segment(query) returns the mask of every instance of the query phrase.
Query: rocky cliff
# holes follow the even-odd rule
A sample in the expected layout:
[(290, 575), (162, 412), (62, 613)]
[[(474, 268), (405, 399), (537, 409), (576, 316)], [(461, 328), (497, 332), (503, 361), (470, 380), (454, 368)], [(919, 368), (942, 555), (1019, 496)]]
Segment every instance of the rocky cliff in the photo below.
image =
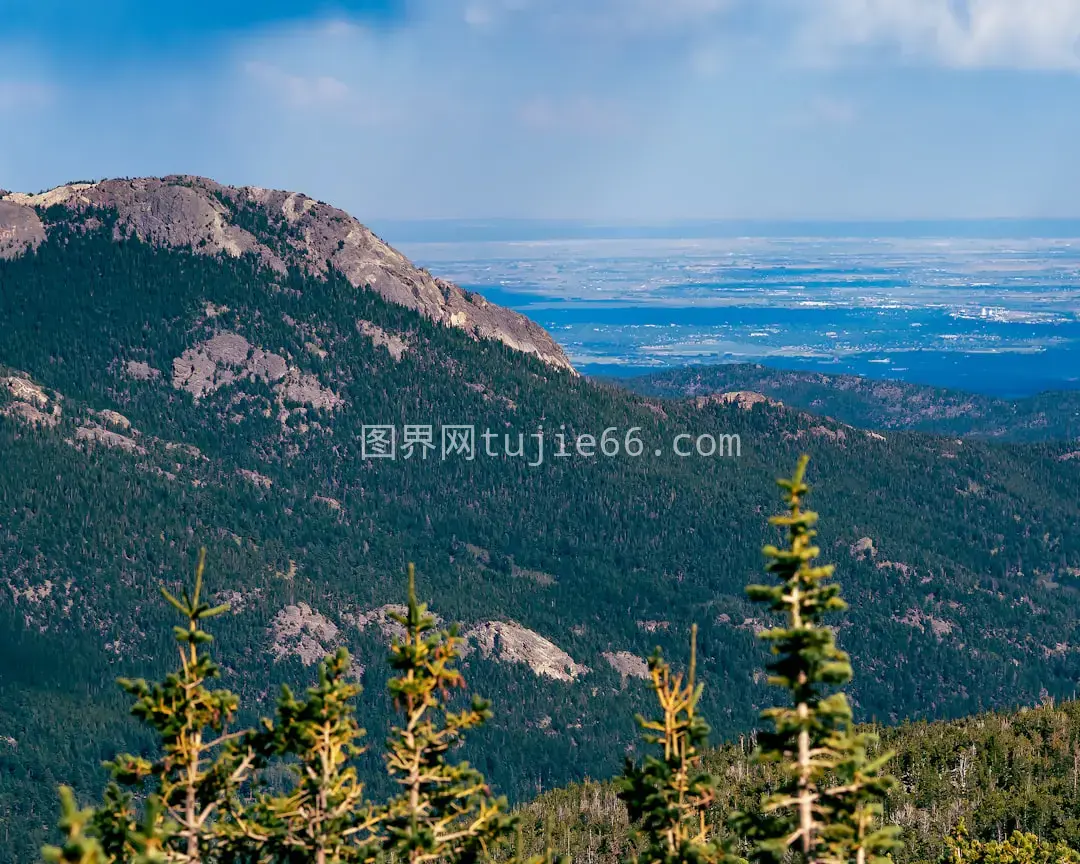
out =
[(155, 245), (189, 248), (200, 254), (254, 255), (270, 268), (283, 272), (291, 265), (317, 275), (336, 268), (356, 287), (368, 286), (392, 302), (414, 309), (432, 320), (464, 330), (474, 336), (497, 339), (516, 350), (536, 355), (554, 368), (573, 369), (562, 350), (544, 329), (517, 313), (489, 302), (417, 267), (345, 211), (298, 193), (250, 187), (230, 187), (202, 177), (176, 175), (163, 178), (121, 179), (64, 185), (39, 194), (0, 193), (0, 259), (13, 258), (37, 247), (48, 236), (37, 209), (60, 205), (91, 219), (94, 208), (108, 207), (118, 212), (117, 238), (127, 232)]

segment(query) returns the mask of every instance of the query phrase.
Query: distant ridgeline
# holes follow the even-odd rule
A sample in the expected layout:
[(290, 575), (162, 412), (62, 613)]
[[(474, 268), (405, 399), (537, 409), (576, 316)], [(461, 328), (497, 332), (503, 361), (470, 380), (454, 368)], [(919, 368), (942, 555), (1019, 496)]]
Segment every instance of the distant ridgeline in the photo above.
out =
[(1080, 390), (1049, 392), (1013, 400), (898, 381), (875, 380), (851, 375), (831, 375), (813, 372), (780, 370), (756, 364), (725, 364), (689, 367), (619, 380), (625, 387), (644, 395), (668, 398), (696, 398), (738, 391), (752, 391), (816, 415), (828, 416), (864, 429), (906, 430), (1008, 441), (1080, 440)]
[[(53, 829), (56, 785), (69, 782), (83, 799), (100, 789), (103, 761), (121, 750), (149, 754), (153, 745), (112, 683), (118, 675), (159, 675), (171, 653), (168, 610), (157, 599), (160, 585), (176, 591), (199, 547), (206, 547), (218, 600), (233, 604), (214, 624), (223, 681), (252, 713), (265, 713), (281, 682), (307, 686), (322, 655), (347, 646), (354, 676), (366, 685), (360, 713), (373, 741), (382, 740), (392, 716), (385, 659), (404, 561), (416, 559), (423, 594), (443, 622), (461, 622), (471, 688), (497, 697), (495, 717), (461, 750), (499, 790), (519, 802), (572, 780), (613, 775), (637, 734), (632, 716), (647, 703), (644, 658), (659, 644), (676, 665), (685, 663), (688, 628), (698, 622), (698, 673), (709, 683), (700, 705), (721, 740), (749, 731), (768, 699), (757, 632), (769, 623), (742, 590), (761, 570), (759, 547), (777, 535), (765, 522), (775, 500), (772, 480), (806, 450), (822, 492), (814, 503), (833, 528), (823, 540), (822, 558), (838, 563), (851, 611), (837, 635), (862, 673), (850, 691), (858, 719), (940, 718), (1073, 695), (1077, 678), (1080, 460), (1075, 443), (1008, 445), (903, 432), (868, 432), (754, 397), (664, 401), (582, 379), (551, 356), (515, 349), (510, 328), (497, 340), (358, 287), (336, 269), (273, 268), (253, 254), (221, 255), (143, 241), (114, 208), (37, 207), (45, 234), (35, 246), (0, 263), (0, 832), (0, 862), (26, 862)], [(534, 468), (517, 458), (364, 459), (362, 427), (369, 424), (462, 424), (515, 434), (562, 426), (576, 435), (638, 429), (645, 454), (551, 459)], [(703, 434), (740, 436), (740, 458), (653, 456), (652, 445)], [(245, 226), (285, 237), (271, 217), (248, 208)], [(359, 760), (375, 794), (388, 782), (370, 753)]]

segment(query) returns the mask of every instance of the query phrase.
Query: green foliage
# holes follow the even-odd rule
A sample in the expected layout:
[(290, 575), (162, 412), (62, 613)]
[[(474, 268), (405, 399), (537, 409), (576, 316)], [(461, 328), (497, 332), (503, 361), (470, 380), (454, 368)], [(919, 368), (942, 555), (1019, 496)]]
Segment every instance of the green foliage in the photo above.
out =
[(464, 678), (455, 666), (462, 642), (455, 629), (438, 632), (435, 619), (416, 598), (414, 566), (408, 565), (408, 612), (394, 615), (394, 619), (406, 629), (403, 638), (394, 642), (391, 651), (391, 667), (399, 674), (389, 682), (389, 689), (403, 717), (402, 724), (394, 729), (387, 745), (386, 765), (400, 792), (386, 807), (384, 849), (414, 864), (432, 861), (459, 861), (468, 864), (488, 855), (493, 844), (512, 830), (513, 820), (508, 816), (506, 800), (492, 797), (483, 776), (466, 762), (450, 763), (446, 754), (460, 743), (465, 733), (483, 724), (491, 715), (490, 702), (474, 696), (470, 707), (459, 711), (449, 711), (444, 700), (452, 689), (465, 687)]
[[(699, 621), (698, 675), (709, 683), (698, 704), (718, 740), (734, 740), (754, 728), (768, 688), (752, 673), (759, 664), (755, 607), (743, 594), (745, 575), (757, 569), (775, 471), (809, 447), (821, 489), (814, 499), (837, 528), (830, 560), (843, 560), (845, 597), (853, 604), (838, 639), (865, 673), (847, 688), (857, 719), (951, 718), (1073, 694), (1077, 679), (1073, 647), (1080, 644), (1078, 459), (1064, 459), (1076, 445), (1007, 446), (891, 432), (885, 440), (773, 406), (663, 403), (549, 369), (534, 358), (425, 319), (331, 273), (324, 279), (269, 272), (249, 258), (219, 258), (114, 238), (111, 213), (91, 213), (102, 225), (74, 224), (67, 213), (45, 214), (49, 236), (35, 254), (0, 262), (0, 363), (64, 394), (58, 427), (32, 430), (16, 416), (0, 418), (0, 864), (26, 864), (53, 835), (56, 786), (70, 784), (81, 802), (100, 795), (104, 761), (122, 750), (152, 758), (158, 743), (112, 684), (117, 676), (163, 679), (172, 656), (170, 607), (155, 602), (160, 583), (178, 593), (174, 578), (204, 545), (215, 563), (216, 583), (244, 600), (214, 622), (215, 648), (229, 657), (217, 681), (240, 697), (238, 728), (272, 715), (281, 683), (301, 695), (312, 682), (312, 666), (268, 650), (267, 627), (286, 606), (307, 603), (338, 628), (328, 654), (344, 645), (363, 672), (362, 718), (372, 740), (383, 742), (396, 714), (381, 685), (389, 672), (379, 628), (357, 629), (349, 616), (401, 600), (397, 574), (413, 551), (436, 612), (448, 622), (512, 619), (550, 640), (593, 671), (571, 684), (472, 653), (466, 673), (477, 692), (500, 694), (500, 711), (455, 750), (517, 804), (567, 783), (616, 774), (637, 735), (632, 715), (648, 709), (647, 688), (626, 687), (601, 653), (621, 649), (645, 658), (657, 643), (672, 664), (685, 667), (689, 622)], [(527, 432), (565, 422), (568, 435), (641, 426), (644, 458), (548, 459), (533, 469), (514, 459), (364, 461), (359, 454), (360, 426), (376, 422), (453, 424)], [(173, 360), (223, 330), (280, 355), (342, 396), (342, 407), (279, 423), (274, 392), (262, 381), (238, 379), (197, 401), (170, 383)], [(994, 753), (976, 755), (982, 787), (965, 789), (963, 800), (986, 799), (974, 832), (1021, 824), (1073, 838), (1077, 830), (1055, 814), (1077, 810), (1069, 753), (1030, 757), (1015, 744), (1011, 751), (1029, 772), (1016, 778)], [(738, 432), (743, 444), (740, 460), (645, 458), (678, 433)], [(904, 771), (920, 777), (912, 807), (937, 808), (919, 830), (939, 846), (954, 792), (912, 755)], [(89, 446), (77, 433), (104, 408), (130, 417), (144, 454)], [(588, 855), (618, 843), (594, 827), (552, 819), (553, 843)], [(353, 760), (369, 796), (382, 800), (396, 789), (374, 746)], [(403, 336), (410, 349), (398, 360), (357, 330), (358, 319)], [(873, 538), (879, 554), (858, 560), (846, 551), (863, 536)], [(126, 361), (144, 362), (161, 377), (135, 381), (124, 372)], [(731, 788), (734, 797), (755, 793), (752, 771)], [(274, 485), (256, 488), (236, 472), (255, 469)], [(952, 769), (951, 752), (940, 743), (936, 764)], [(306, 348), (315, 334), (326, 358)], [(206, 318), (208, 302), (230, 310)], [(666, 629), (646, 630), (640, 622), (667, 622)], [(727, 809), (730, 781), (717, 791)], [(529, 852), (543, 851), (526, 829)], [(333, 512), (316, 495), (341, 502)]]
[(646, 395), (671, 398), (750, 390), (817, 415), (826, 415), (863, 429), (915, 430), (934, 434), (1016, 441), (1076, 440), (1080, 435), (1080, 390), (1045, 392), (1023, 398), (1009, 399), (897, 380), (883, 381), (848, 374), (835, 375), (789, 369), (775, 369), (750, 362), (685, 367), (622, 380), (626, 387)]
[[(202, 599), (205, 551), (198, 560), (193, 593), (184, 590), (179, 600), (163, 588), (161, 593), (186, 621), (186, 627), (174, 627), (174, 636), (179, 645), (180, 671), (168, 675), (161, 683), (148, 684), (145, 680), (120, 679), (120, 686), (136, 700), (131, 713), (155, 731), (160, 741), (160, 756), (155, 760), (130, 754), (122, 754), (109, 764), (114, 779), (106, 794), (106, 804), (94, 816), (96, 831), (105, 841), (105, 853), (109, 861), (167, 860), (194, 864), (203, 860), (214, 841), (213, 825), (217, 816), (228, 806), (259, 760), (253, 748), (236, 733), (225, 732), (236, 716), (239, 701), (231, 691), (206, 686), (220, 674), (220, 669), (202, 648), (213, 640), (202, 628), (202, 621), (227, 611), (228, 605), (211, 606)], [(148, 788), (150, 793), (142, 824), (136, 823), (131, 796), (122, 792), (121, 787)]]
[(42, 849), (43, 857), (48, 864), (103, 864), (105, 858), (102, 847), (97, 838), (88, 834), (87, 828), (94, 815), (93, 808), (78, 809), (72, 790), (64, 785), (60, 789), (61, 815), (58, 824), (66, 839), (63, 846), (47, 846)]
[[(113, 777), (100, 808), (79, 810), (69, 787), (61, 788), (63, 846), (46, 846), (42, 853), (50, 864), (346, 864), (376, 861), (382, 851), (415, 862), (439, 861), (448, 864), (473, 864), (510, 836), (514, 826), (505, 799), (492, 797), (482, 774), (464, 762), (450, 762), (446, 753), (491, 715), (489, 702), (474, 697), (471, 709), (448, 711), (444, 699), (450, 689), (464, 687), (464, 679), (454, 666), (461, 640), (453, 631), (435, 632), (435, 618), (416, 600), (414, 567), (409, 564), (408, 613), (398, 617), (406, 632), (391, 648), (391, 664), (400, 674), (389, 682), (389, 691), (406, 717), (387, 745), (386, 768), (402, 790), (383, 806), (366, 801), (354, 761), (363, 751), (353, 700), (361, 689), (347, 680), (352, 660), (344, 648), (321, 664), (318, 683), (299, 701), (286, 686), (278, 699), (276, 722), (264, 718), (256, 729), (225, 732), (237, 711), (237, 699), (230, 691), (205, 686), (218, 675), (218, 667), (201, 648), (213, 640), (200, 623), (228, 609), (201, 601), (206, 550), (201, 550), (192, 594), (184, 590), (179, 600), (163, 588), (163, 595), (188, 623), (173, 630), (180, 647), (180, 672), (170, 673), (162, 683), (121, 680), (121, 686), (136, 699), (132, 712), (157, 733), (161, 755), (157, 761), (124, 753), (111, 763)], [(252, 794), (251, 781), (276, 758), (283, 760), (292, 788)], [(122, 785), (147, 792), (139, 821), (133, 796)]]
[(660, 650), (656, 650), (649, 661), (651, 686), (663, 713), (660, 720), (648, 720), (641, 716), (637, 718), (646, 742), (657, 746), (661, 755), (647, 755), (640, 767), (628, 758), (621, 780), (617, 784), (619, 796), (626, 804), (631, 823), (639, 826), (644, 848), (630, 858), (636, 864), (711, 864), (723, 861), (736, 861), (720, 838), (712, 835), (705, 815), (716, 799), (716, 779), (701, 768), (701, 750), (706, 744), (710, 726), (696, 710), (704, 685), (695, 682), (697, 627), (691, 634), (691, 660), (684, 685), (682, 673), (673, 675)]
[(946, 840), (947, 850), (940, 859), (940, 864), (1080, 864), (1080, 854), (1062, 842), (1052, 843), (1042, 840), (1033, 834), (1016, 831), (1005, 841), (977, 841), (969, 838), (962, 820), (953, 835)]
[(286, 765), (293, 782), (292, 789), (280, 794), (262, 794), (251, 807), (235, 810), (224, 832), (238, 852), (251, 845), (257, 847), (260, 859), (279, 862), (317, 861), (321, 864), (341, 864), (372, 859), (375, 855), (377, 832), (383, 815), (372, 803), (365, 801), (364, 786), (359, 780), (354, 759), (365, 751), (358, 742), (365, 733), (356, 720), (354, 699), (362, 689), (348, 680), (352, 658), (343, 647), (320, 664), (318, 684), (307, 691), (307, 698), (299, 701), (285, 685), (278, 701), (276, 724), (264, 719), (261, 732), (251, 736), (266, 757), (292, 757)]
[[(457, 667), (461, 641), (455, 630), (438, 631), (435, 617), (416, 598), (414, 567), (409, 565), (407, 612), (393, 616), (404, 632), (392, 644), (390, 694), (403, 719), (387, 742), (386, 767), (399, 792), (383, 806), (367, 802), (353, 760), (363, 753), (354, 702), (361, 689), (349, 680), (352, 659), (344, 648), (325, 660), (304, 701), (283, 688), (275, 721), (261, 720), (258, 729), (226, 732), (238, 709), (235, 695), (206, 687), (219, 669), (201, 649), (212, 641), (200, 622), (227, 609), (201, 600), (205, 553), (200, 553), (193, 593), (163, 594), (188, 624), (174, 629), (182, 667), (159, 684), (122, 680), (123, 688), (137, 699), (132, 711), (159, 734), (162, 759), (123, 755), (112, 762), (114, 778), (100, 808), (80, 810), (69, 787), (61, 788), (63, 844), (42, 849), (49, 864), (160, 864), (206, 862), (225, 864), (340, 864), (394, 860), (471, 864), (480, 860), (505, 860), (509, 835), (516, 830), (512, 861), (555, 864), (550, 818), (508, 814), (505, 799), (493, 797), (482, 775), (465, 761), (451, 762), (447, 754), (491, 716), (490, 703), (474, 697), (470, 708), (451, 710), (450, 696), (465, 683)], [(724, 751), (705, 753), (709, 727), (697, 710), (704, 687), (696, 681), (696, 627), (691, 630), (689, 673), (673, 674), (658, 648), (649, 662), (652, 689), (663, 714), (658, 721), (637, 717), (647, 742), (660, 752), (628, 763), (610, 798), (625, 803), (625, 821), (610, 820), (603, 848), (593, 851), (590, 827), (588, 857), (607, 861), (622, 847), (633, 864), (709, 864), (740, 861), (715, 817), (717, 810), (736, 809), (731, 821), (754, 861), (804, 861), (825, 864), (883, 864), (902, 851), (896, 824), (881, 827), (885, 800), (900, 793), (894, 780), (883, 772), (893, 753), (878, 751), (878, 735), (854, 727), (842, 693), (826, 691), (851, 679), (850, 663), (822, 622), (826, 613), (844, 608), (829, 567), (814, 566), (816, 514), (803, 510), (805, 456), (791, 479), (782, 481), (789, 512), (771, 521), (788, 529), (788, 547), (765, 549), (779, 586), (751, 586), (750, 593), (786, 615), (786, 625), (761, 634), (772, 643), (771, 680), (791, 692), (795, 707), (766, 710), (774, 730), (761, 734), (752, 760), (742, 747), (722, 771)], [(940, 864), (1080, 864), (1080, 857), (1065, 842), (1018, 831), (1006, 842), (969, 839), (962, 819), (945, 842)], [(1054, 749), (1073, 753), (1072, 790), (1077, 788), (1080, 736), (1070, 737), (1057, 712), (1040, 721)], [(279, 758), (293, 781), (284, 792), (253, 792), (252, 781)], [(544, 826), (543, 855), (528, 858), (524, 827)], [(1000, 754), (1005, 721), (982, 750)], [(767, 790), (757, 811), (746, 807), (754, 787)], [(961, 761), (960, 785), (976, 772), (970, 760)], [(720, 781), (721, 776), (750, 782), (751, 789)], [(566, 852), (573, 846), (570, 822), (565, 823)], [(934, 749), (914, 744), (922, 759)]]
[(784, 616), (785, 625), (765, 631), (760, 636), (772, 644), (769, 683), (789, 691), (792, 704), (767, 709), (761, 716), (773, 727), (758, 734), (759, 761), (780, 763), (783, 779), (778, 789), (763, 800), (761, 814), (737, 814), (735, 823), (752, 843), (755, 857), (763, 861), (782, 861), (793, 848), (808, 862), (884, 862), (884, 854), (897, 846), (895, 827), (875, 828), (882, 800), (895, 781), (881, 772), (891, 753), (869, 759), (870, 736), (852, 731), (852, 712), (843, 692), (830, 689), (848, 683), (853, 675), (848, 655), (836, 647), (833, 629), (825, 625), (827, 615), (847, 609), (838, 585), (830, 581), (834, 567), (812, 563), (821, 550), (813, 543), (817, 513), (802, 510), (802, 499), (810, 490), (804, 479), (808, 456), (802, 456), (793, 477), (780, 481), (789, 513), (770, 518), (770, 523), (787, 529), (788, 547), (766, 546), (767, 571), (777, 576), (778, 584), (748, 586), (747, 595)]

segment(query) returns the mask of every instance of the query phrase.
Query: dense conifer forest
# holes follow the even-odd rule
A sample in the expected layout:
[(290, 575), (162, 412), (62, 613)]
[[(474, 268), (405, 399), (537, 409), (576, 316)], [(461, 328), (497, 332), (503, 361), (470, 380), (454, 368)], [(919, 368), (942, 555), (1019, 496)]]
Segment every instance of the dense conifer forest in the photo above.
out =
[[(213, 623), (222, 683), (239, 697), (241, 724), (272, 713), (279, 685), (310, 687), (318, 658), (347, 647), (362, 725), (381, 743), (394, 721), (386, 632), (373, 611), (402, 601), (402, 569), (415, 559), (420, 593), (443, 622), (460, 622), (467, 633), (487, 622), (515, 622), (572, 657), (573, 674), (547, 675), (509, 657), (500, 635), (484, 651), (467, 640), (461, 662), (471, 690), (494, 698), (494, 715), (460, 750), (509, 802), (563, 815), (547, 828), (583, 857), (616, 855), (620, 820), (605, 784), (557, 786), (615, 775), (638, 734), (632, 715), (650, 710), (649, 688), (604, 656), (623, 651), (641, 664), (658, 644), (677, 669), (687, 665), (690, 625), (698, 624), (696, 673), (707, 685), (699, 703), (716, 743), (744, 741), (773, 697), (761, 671), (768, 614), (743, 593), (761, 570), (760, 547), (779, 538), (765, 518), (776, 509), (773, 479), (809, 451), (815, 506), (827, 521), (821, 558), (837, 565), (850, 610), (835, 635), (859, 674), (847, 689), (856, 721), (901, 725), (882, 734), (900, 754), (889, 807), (917, 829), (907, 855), (927, 855), (962, 814), (975, 841), (1004, 839), (1015, 828), (1076, 844), (1074, 709), (1043, 707), (1022, 715), (988, 714), (950, 726), (922, 722), (1071, 698), (1076, 689), (1079, 458), (1068, 441), (1002, 444), (890, 430), (885, 436), (765, 403), (743, 406), (641, 396), (552, 369), (497, 342), (477, 340), (353, 287), (332, 271), (326, 279), (263, 271), (254, 260), (208, 257), (115, 237), (109, 211), (78, 219), (62, 208), (44, 212), (50, 238), (35, 253), (0, 263), (0, 377), (39, 387), (51, 423), (29, 422), (17, 407), (21, 384), (0, 388), (0, 862), (25, 862), (54, 834), (56, 786), (70, 784), (81, 802), (99, 794), (106, 762), (121, 750), (152, 759), (156, 739), (132, 717), (116, 677), (160, 677), (172, 662), (171, 611), (157, 594), (162, 586), (178, 595), (199, 549), (206, 547), (211, 601), (232, 603)], [(564, 425), (570, 434), (636, 429), (653, 458), (577, 457), (530, 467), (523, 458), (369, 460), (361, 454), (362, 426), (466, 423), (515, 434)], [(221, 333), (240, 335), (252, 349), (284, 358), (297, 382), (317, 381), (323, 405), (289, 402), (259, 376), (220, 378), (199, 398), (173, 383), (176, 360)], [(767, 775), (744, 761), (749, 748), (731, 744), (705, 757), (725, 779), (719, 795), (749, 801)], [(1048, 723), (1024, 736), (981, 737), (963, 775), (994, 777), (979, 787), (945, 785), (964, 729), (1023, 728)], [(669, 451), (675, 435), (739, 434), (739, 458), (680, 458)], [(373, 796), (393, 790), (377, 754), (369, 751), (355, 761)], [(397, 335), (406, 348), (396, 354), (370, 334)], [(927, 741), (927, 762), (915, 758), (915, 740)]]
[(795, 408), (831, 417), (865, 429), (899, 429), (1013, 441), (1072, 440), (1080, 439), (1080, 391), (1046, 392), (1013, 400), (915, 383), (771, 368), (757, 364), (737, 363), (680, 368), (638, 377), (625, 378), (621, 383), (636, 392), (665, 398), (698, 397), (735, 391), (754, 391)]

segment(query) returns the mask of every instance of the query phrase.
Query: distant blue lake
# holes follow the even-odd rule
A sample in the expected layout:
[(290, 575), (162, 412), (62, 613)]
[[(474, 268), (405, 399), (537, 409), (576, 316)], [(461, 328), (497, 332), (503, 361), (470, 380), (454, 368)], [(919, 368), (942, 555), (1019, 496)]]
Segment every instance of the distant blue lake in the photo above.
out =
[(506, 237), (512, 227), (464, 230), (458, 238), (405, 243), (386, 236), (419, 264), (496, 303), (518, 310), (547, 328), (585, 374), (616, 376), (697, 363), (758, 362), (775, 367), (849, 373), (1015, 396), (1051, 389), (1080, 389), (1080, 238), (1080, 223), (898, 223), (879, 237), (868, 232), (843, 236), (785, 235), (777, 231), (745, 236), (717, 231), (702, 237), (592, 237), (587, 225), (570, 239), (521, 239), (477, 239), (473, 236)]

